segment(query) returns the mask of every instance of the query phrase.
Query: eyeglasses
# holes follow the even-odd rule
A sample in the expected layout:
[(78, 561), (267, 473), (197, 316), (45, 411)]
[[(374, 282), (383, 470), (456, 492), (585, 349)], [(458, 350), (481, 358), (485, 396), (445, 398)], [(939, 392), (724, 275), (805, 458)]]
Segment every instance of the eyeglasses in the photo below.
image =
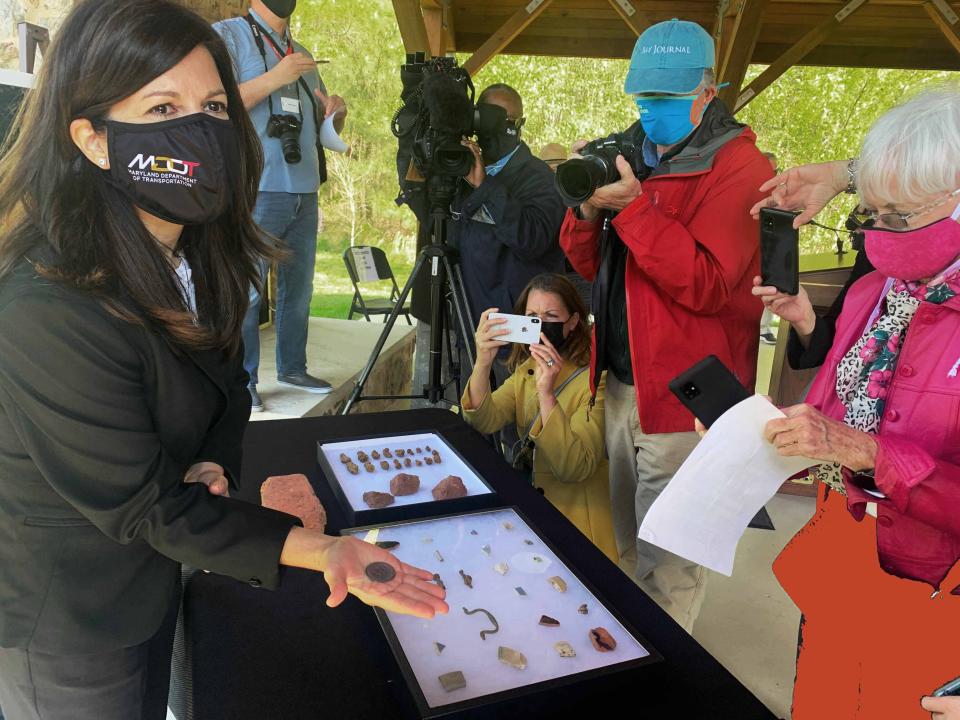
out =
[(960, 194), (960, 187), (942, 198), (907, 213), (894, 212), (888, 213), (879, 213), (858, 207), (849, 217), (861, 228), (868, 228), (873, 227), (879, 223), (884, 227), (893, 230), (907, 230), (910, 220), (946, 203)]

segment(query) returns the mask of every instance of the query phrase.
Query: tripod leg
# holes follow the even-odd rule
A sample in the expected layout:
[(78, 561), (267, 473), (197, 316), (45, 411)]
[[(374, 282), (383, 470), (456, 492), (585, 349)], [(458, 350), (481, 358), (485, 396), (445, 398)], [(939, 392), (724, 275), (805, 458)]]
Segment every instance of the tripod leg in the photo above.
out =
[(389, 317), (385, 324), (376, 344), (350, 396), (341, 413), (343, 415), (348, 414), (361, 395), (364, 387), (402, 309), (407, 297), (427, 258), (426, 250), (420, 255)]
[(464, 341), (471, 369), (475, 362), (473, 349), (471, 344), (473, 330), (476, 326), (471, 315), (464, 288), (460, 266), (452, 266), (448, 258), (444, 257), (443, 261), (448, 275), (458, 328)]
[(453, 337), (453, 332), (450, 328), (454, 328), (452, 315), (453, 311), (450, 305), (446, 305), (448, 320), (447, 329), (445, 333), (445, 337), (449, 366), (449, 373), (454, 382), (456, 396), (453, 402), (459, 406), (464, 390), (464, 383), (462, 370), (459, 353), (460, 349), (458, 344), (456, 348), (457, 355), (454, 357)]

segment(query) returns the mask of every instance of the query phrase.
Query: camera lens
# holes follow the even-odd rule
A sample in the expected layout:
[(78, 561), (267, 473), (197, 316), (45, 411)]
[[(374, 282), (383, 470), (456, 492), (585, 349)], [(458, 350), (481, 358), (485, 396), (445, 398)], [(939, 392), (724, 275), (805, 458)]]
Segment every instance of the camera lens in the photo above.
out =
[[(600, 156), (589, 155), (582, 158), (569, 160), (559, 165), (556, 170), (555, 185), (566, 206), (575, 207), (587, 200), (600, 186), (610, 182), (611, 170), (606, 159)], [(614, 166), (612, 173), (615, 180), (620, 178)]]
[(684, 396), (691, 400), (694, 399), (700, 395), (699, 389), (691, 382), (684, 385), (681, 390)]

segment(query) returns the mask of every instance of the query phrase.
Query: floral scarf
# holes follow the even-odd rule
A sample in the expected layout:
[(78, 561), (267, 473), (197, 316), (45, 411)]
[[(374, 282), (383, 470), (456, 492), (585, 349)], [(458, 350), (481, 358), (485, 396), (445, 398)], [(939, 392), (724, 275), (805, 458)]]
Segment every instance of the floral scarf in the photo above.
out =
[[(883, 414), (888, 391), (910, 322), (922, 302), (941, 304), (960, 293), (960, 270), (953, 270), (948, 275), (939, 277), (927, 284), (895, 280), (882, 303), (879, 315), (869, 328), (839, 362), (836, 375), (836, 393), (846, 408), (844, 424), (867, 433), (876, 434)], [(826, 463), (819, 466), (815, 472), (818, 478), (835, 490), (844, 492), (840, 464)]]

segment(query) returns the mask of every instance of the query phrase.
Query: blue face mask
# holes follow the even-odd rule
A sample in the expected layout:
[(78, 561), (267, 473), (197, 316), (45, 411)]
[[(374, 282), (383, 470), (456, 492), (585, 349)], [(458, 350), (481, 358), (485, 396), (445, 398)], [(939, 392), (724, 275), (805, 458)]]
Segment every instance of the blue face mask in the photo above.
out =
[(691, 113), (694, 103), (699, 95), (677, 96), (637, 97), (635, 99), (640, 115), (640, 121), (647, 137), (657, 145), (674, 145), (690, 135), (696, 126), (691, 120)]

